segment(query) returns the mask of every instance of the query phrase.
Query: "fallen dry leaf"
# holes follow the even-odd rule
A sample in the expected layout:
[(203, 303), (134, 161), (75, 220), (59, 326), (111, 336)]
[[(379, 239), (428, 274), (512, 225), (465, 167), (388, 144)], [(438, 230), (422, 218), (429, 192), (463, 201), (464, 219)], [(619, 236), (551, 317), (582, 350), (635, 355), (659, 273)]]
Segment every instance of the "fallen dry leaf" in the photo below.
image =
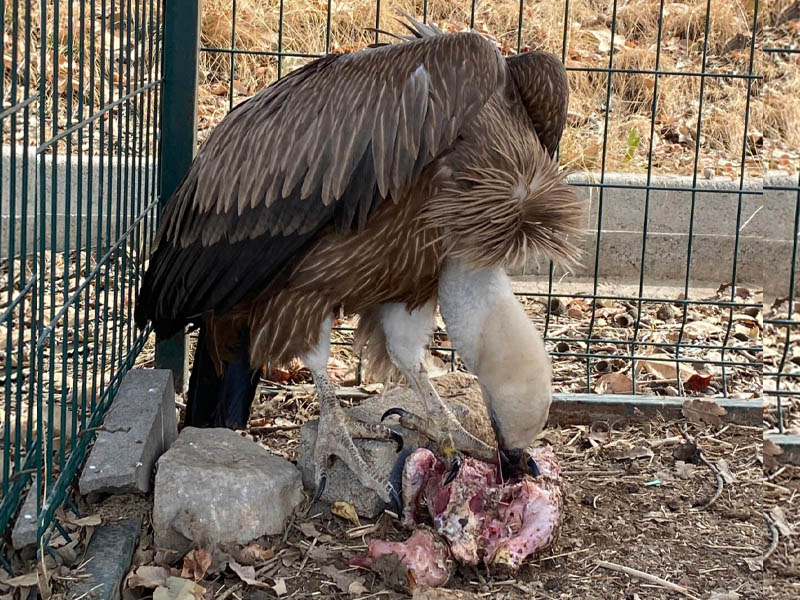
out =
[(321, 568), (322, 573), (331, 578), (341, 592), (349, 593), (353, 583), (360, 582), (364, 582), (363, 578), (356, 577), (351, 572), (345, 571), (341, 571), (336, 567), (332, 565), (326, 565)]
[(286, 584), (284, 578), (277, 579), (275, 584), (271, 587), (278, 597), (287, 594), (287, 589)]
[(368, 590), (360, 580), (355, 580), (349, 585), (348, 590), (349, 595), (360, 595), (368, 593)]
[(331, 513), (344, 519), (356, 526), (361, 526), (360, 521), (355, 508), (352, 504), (343, 501), (333, 502), (331, 509)]
[(676, 367), (674, 358), (662, 353), (652, 354), (650, 359), (641, 359), (636, 362), (637, 372), (645, 371), (660, 379), (677, 379), (680, 371), (680, 377), (682, 381), (686, 381), (698, 373), (690, 366), (681, 362), (680, 367)]
[(205, 588), (192, 581), (178, 577), (170, 576), (166, 582), (166, 587), (161, 586), (156, 589), (153, 594), (153, 600), (204, 600), (205, 594)]
[(682, 414), (691, 422), (697, 424), (721, 425), (722, 421), (721, 417), (727, 415), (727, 410), (720, 406), (715, 402), (710, 400), (694, 399), (688, 399), (683, 401)]
[(101, 524), (102, 520), (100, 516), (95, 514), (96, 515), (91, 515), (71, 521), (71, 524), (81, 527), (97, 526)]
[(580, 308), (576, 307), (572, 307), (567, 310), (567, 315), (572, 318), (577, 319), (581, 319), (583, 316), (583, 312)]
[(161, 566), (141, 566), (131, 572), (127, 579), (127, 584), (129, 588), (142, 588), (153, 589), (161, 586), (165, 586), (167, 579), (170, 575), (169, 569)]
[(781, 506), (775, 506), (769, 511), (769, 515), (782, 536), (788, 537), (794, 535), (795, 533), (792, 527), (788, 522)]
[(781, 447), (770, 440), (766, 438), (763, 441), (763, 460), (764, 466), (768, 469), (775, 469), (778, 463), (776, 457), (784, 453)]
[(250, 565), (242, 565), (232, 559), (228, 563), (231, 569), (239, 578), (245, 584), (257, 587), (268, 588), (273, 588), (270, 585), (256, 580), (255, 568)]
[(732, 591), (728, 592), (713, 591), (709, 597), (709, 600), (738, 600), (742, 597), (737, 593)]
[(38, 575), (37, 571), (33, 571), (33, 572), (7, 579), (0, 578), (0, 583), (16, 588), (20, 588), (36, 586), (38, 581)]
[(615, 372), (605, 374), (599, 377), (596, 382), (594, 389), (596, 393), (603, 394), (628, 394), (633, 392), (633, 383), (631, 378), (623, 373)]
[(251, 543), (240, 550), (236, 553), (238, 561), (241, 563), (250, 565), (266, 561), (274, 557), (275, 554), (274, 547), (267, 548), (256, 543)]
[(432, 588), (425, 586), (414, 586), (412, 600), (477, 600), (481, 597), (471, 591), (459, 590), (454, 590), (443, 588)]
[(297, 526), (302, 533), (308, 537), (314, 538), (318, 538), (322, 542), (327, 542), (332, 540), (332, 537), (330, 535), (321, 533), (312, 522), (304, 522)]
[(191, 551), (184, 556), (181, 576), (185, 578), (191, 578), (198, 581), (204, 577), (212, 561), (212, 556), (204, 549), (198, 548)]
[(612, 457), (616, 460), (631, 460), (639, 458), (648, 458), (654, 456), (654, 454), (652, 450), (643, 446), (636, 446), (634, 447), (622, 450), (617, 450), (612, 452)]
[(676, 471), (679, 477), (686, 479), (691, 478), (696, 468), (693, 464), (687, 463), (683, 461), (675, 461), (675, 467)]
[(708, 387), (713, 379), (713, 375), (703, 375), (696, 373), (690, 376), (683, 384), (684, 389), (692, 391), (701, 391)]
[(736, 481), (733, 475), (730, 471), (727, 461), (723, 458), (716, 461), (716, 467), (723, 479), (726, 484), (732, 484)]

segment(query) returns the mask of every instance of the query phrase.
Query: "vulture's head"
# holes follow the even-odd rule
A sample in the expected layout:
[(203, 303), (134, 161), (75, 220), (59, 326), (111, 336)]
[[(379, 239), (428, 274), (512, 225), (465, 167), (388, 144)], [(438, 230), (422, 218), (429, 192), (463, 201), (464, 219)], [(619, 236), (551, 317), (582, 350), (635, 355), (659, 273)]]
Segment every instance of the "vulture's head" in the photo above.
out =
[(551, 385), (551, 366), (548, 352), (536, 327), (513, 296), (500, 296), (492, 312), (492, 317), (484, 325), (478, 377), (498, 444), (501, 464), (505, 475), (521, 471), (537, 475), (536, 468), (527, 451), (546, 424), (552, 396)]

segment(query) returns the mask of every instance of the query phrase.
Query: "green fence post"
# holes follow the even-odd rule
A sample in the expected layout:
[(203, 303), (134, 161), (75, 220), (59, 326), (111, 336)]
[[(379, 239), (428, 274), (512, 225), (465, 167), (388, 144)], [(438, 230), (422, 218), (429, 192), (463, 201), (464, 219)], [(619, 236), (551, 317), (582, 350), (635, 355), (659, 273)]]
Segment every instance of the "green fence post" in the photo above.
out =
[[(160, 199), (163, 205), (174, 193), (193, 160), (196, 143), (196, 91), (197, 87), (200, 14), (199, 0), (165, 0), (164, 25), (164, 75), (162, 107)], [(170, 339), (157, 339), (155, 361), (157, 368), (168, 368), (174, 373), (176, 389), (183, 391), (188, 383), (186, 335), (180, 334)]]

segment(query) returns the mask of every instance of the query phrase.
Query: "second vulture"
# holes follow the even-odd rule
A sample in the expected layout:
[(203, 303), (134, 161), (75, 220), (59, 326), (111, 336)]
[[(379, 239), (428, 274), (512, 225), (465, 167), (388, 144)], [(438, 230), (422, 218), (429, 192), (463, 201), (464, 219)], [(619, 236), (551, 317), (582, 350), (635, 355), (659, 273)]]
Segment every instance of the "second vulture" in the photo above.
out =
[[(168, 337), (195, 323), (200, 329), (188, 394), (186, 425), (245, 427), (263, 364), (279, 365), (299, 357), (311, 371), (321, 406), (315, 457), (318, 491), (324, 487), (329, 458), (337, 456), (386, 501), (399, 501), (385, 475), (363, 460), (352, 440), (354, 436), (389, 439), (398, 435), (386, 426), (353, 421), (343, 413), (326, 372), (331, 324), (337, 314), (360, 314), (357, 338), (373, 365), (396, 367), (425, 402), (427, 416), (417, 416), (398, 409), (402, 421), (435, 439), (455, 469), (459, 450), (513, 468), (524, 468), (524, 452), (545, 424), (551, 398), (549, 358), (540, 336), (513, 295), (506, 270), (533, 252), (563, 262), (573, 261), (579, 253), (568, 237), (580, 233), (582, 206), (559, 172), (554, 156), (566, 121), (568, 90), (565, 70), (556, 56), (534, 51), (505, 59), (489, 41), (474, 31), (450, 34), (408, 18), (410, 37), (350, 54), (325, 56), (295, 71), (234, 108), (203, 144), (186, 176), (166, 207), (135, 309), (139, 327), (151, 320), (158, 335)], [(442, 402), (425, 372), (426, 345), (432, 333), (437, 298), (449, 335), (468, 368), (478, 376), (500, 449), (491, 448), (466, 432)]]

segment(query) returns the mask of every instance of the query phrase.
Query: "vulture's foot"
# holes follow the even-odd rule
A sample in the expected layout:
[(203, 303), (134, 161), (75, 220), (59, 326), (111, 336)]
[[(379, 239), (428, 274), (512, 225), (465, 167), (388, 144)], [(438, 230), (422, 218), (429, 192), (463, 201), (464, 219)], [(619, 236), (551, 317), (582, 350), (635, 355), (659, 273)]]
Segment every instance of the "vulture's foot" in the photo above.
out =
[(465, 429), (451, 411), (439, 399), (439, 403), (431, 403), (433, 409), (426, 418), (410, 412), (402, 408), (393, 408), (386, 411), (382, 417), (382, 421), (392, 415), (398, 415), (400, 425), (419, 432), (434, 442), (449, 471), (447, 482), (453, 479), (457, 474), (461, 464), (461, 453), (466, 454), (487, 462), (495, 462), (497, 458), (497, 450), (476, 437)]
[(391, 504), (398, 515), (402, 515), (402, 504), (398, 493), (386, 477), (364, 460), (354, 443), (353, 438), (377, 439), (394, 441), (398, 446), (398, 452), (402, 447), (403, 440), (401, 435), (385, 425), (351, 420), (343, 411), (334, 396), (333, 401), (321, 403), (322, 410), (320, 416), (314, 454), (317, 489), (314, 501), (318, 500), (324, 491), (327, 479), (327, 472), (330, 456), (341, 458), (363, 485), (375, 491), (383, 501)]

